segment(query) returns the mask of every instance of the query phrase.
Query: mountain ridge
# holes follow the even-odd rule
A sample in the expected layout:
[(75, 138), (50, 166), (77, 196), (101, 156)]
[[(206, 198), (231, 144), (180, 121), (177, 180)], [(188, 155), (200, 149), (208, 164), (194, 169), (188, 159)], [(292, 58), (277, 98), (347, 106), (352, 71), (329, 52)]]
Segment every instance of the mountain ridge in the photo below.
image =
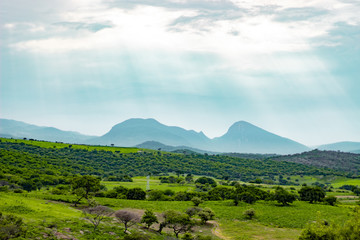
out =
[[(42, 127), (18, 121), (5, 119), (0, 119), (0, 136), (19, 138), (32, 138), (42, 140), (99, 145), (109, 145), (113, 144), (118, 146), (131, 147), (142, 144), (146, 142), (157, 142), (170, 147), (189, 149), (194, 149), (206, 152), (228, 152), (243, 153), (266, 154), (288, 154), (299, 153), (311, 150), (311, 148), (287, 138), (272, 133), (245, 121), (240, 121), (236, 122), (230, 126), (226, 133), (219, 137), (211, 138), (207, 137), (202, 131), (187, 130), (177, 126), (167, 126), (152, 118), (145, 119), (141, 118), (131, 118), (117, 124), (112, 127), (108, 132), (101, 136), (88, 136), (76, 132), (66, 131), (51, 127)], [(354, 152), (359, 152), (360, 148), (354, 148)]]

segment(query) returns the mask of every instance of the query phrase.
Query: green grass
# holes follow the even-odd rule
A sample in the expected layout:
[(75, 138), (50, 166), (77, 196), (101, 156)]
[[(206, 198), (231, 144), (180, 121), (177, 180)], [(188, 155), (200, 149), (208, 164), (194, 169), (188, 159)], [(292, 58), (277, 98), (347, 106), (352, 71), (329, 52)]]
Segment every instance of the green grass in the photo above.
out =
[(66, 148), (70, 146), (71, 144), (71, 148), (76, 149), (82, 149), (90, 151), (107, 151), (123, 153), (136, 153), (140, 151), (142, 151), (153, 152), (154, 150), (130, 147), (120, 147), (100, 146), (96, 146), (86, 145), (76, 144), (60, 143), (44, 141), (34, 141), (18, 139), (13, 139), (1, 138), (0, 137), (1, 141), (7, 142), (18, 143), (22, 143), (41, 147), (46, 148)]
[(331, 183), (334, 188), (338, 188), (344, 185), (351, 185), (360, 186), (360, 179), (352, 179), (341, 177), (339, 177), (339, 178), (335, 180)]
[[(347, 215), (350, 210), (349, 208), (332, 206), (320, 204), (311, 204), (299, 201), (294, 202), (292, 205), (283, 207), (278, 205), (274, 202), (266, 202), (260, 201), (252, 205), (244, 203), (240, 203), (239, 206), (233, 206), (232, 201), (207, 201), (199, 206), (204, 207), (210, 207), (216, 214), (217, 218), (230, 221), (237, 220), (241, 221), (245, 220), (243, 213), (246, 209), (253, 208), (256, 212), (256, 222), (270, 227), (291, 228), (303, 228), (308, 223), (315, 220), (317, 212), (321, 213), (324, 219), (338, 223), (340, 223), (347, 219)], [(118, 199), (96, 198), (102, 204), (107, 205), (115, 209), (125, 208), (150, 209), (156, 212), (162, 212), (169, 209), (174, 209), (180, 211), (185, 211), (187, 208), (192, 206), (192, 202), (164, 201), (142, 201)]]
[(23, 218), (26, 220), (33, 220), (56, 219), (60, 219), (79, 218), (81, 215), (81, 211), (77, 210), (66, 205), (65, 204), (49, 201), (36, 198), (28, 194), (16, 194), (6, 193), (8, 194), (0, 193), (0, 211), (7, 214), (14, 214)]
[(263, 225), (249, 220), (247, 221), (242, 221), (234, 220), (236, 221), (224, 220), (220, 220), (220, 227), (222, 235), (230, 239), (237, 240), (263, 239), (280, 239), (278, 240), (297, 239), (302, 231), (298, 229), (280, 228), (274, 228), (268, 227)]
[[(158, 177), (151, 177), (149, 182), (150, 186), (150, 189), (163, 190), (169, 189), (176, 192), (181, 191), (190, 191), (195, 189), (195, 184), (182, 184), (184, 185), (179, 184), (161, 183)], [(132, 182), (122, 182), (104, 181), (100, 182), (104, 185), (105, 185), (108, 190), (112, 189), (117, 186), (122, 186), (128, 188), (133, 188), (138, 187), (144, 189), (142, 190), (146, 190), (147, 182), (147, 178), (145, 177), (134, 177)]]

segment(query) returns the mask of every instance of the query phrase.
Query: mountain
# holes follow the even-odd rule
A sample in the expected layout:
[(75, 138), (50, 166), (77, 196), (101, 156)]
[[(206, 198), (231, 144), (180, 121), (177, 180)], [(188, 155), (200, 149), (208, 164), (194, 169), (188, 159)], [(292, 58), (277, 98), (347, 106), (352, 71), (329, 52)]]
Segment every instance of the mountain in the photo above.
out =
[(264, 130), (249, 123), (244, 121), (240, 121), (233, 124), (229, 129), (226, 134), (220, 137), (213, 139), (212, 144), (214, 151), (228, 152), (249, 153), (271, 153), (284, 154), (297, 153), (307, 151), (311, 149), (301, 144), (286, 138), (284, 138)]
[(340, 142), (329, 144), (319, 146), (318, 149), (321, 150), (340, 151), (345, 152), (360, 153), (360, 142), (350, 142), (346, 141), (344, 142)]
[(146, 119), (132, 118), (116, 125), (106, 134), (98, 138), (93, 139), (90, 143), (103, 144), (107, 145), (114, 144), (120, 146), (134, 146), (147, 141), (154, 141), (173, 146), (179, 146), (184, 145), (189, 147), (206, 148), (209, 146), (210, 140), (201, 132), (196, 132), (192, 130), (186, 130), (182, 128), (173, 126), (167, 126), (158, 122), (154, 119)]
[(70, 143), (82, 143), (93, 137), (80, 134), (80, 133), (69, 131), (63, 131), (56, 128), (50, 127), (42, 127), (18, 121), (5, 119), (0, 119), (0, 136), (10, 138), (8, 137), (15, 138), (30, 138), (40, 140), (65, 142)]
[(159, 142), (153, 141), (148, 141), (141, 144), (135, 146), (141, 148), (157, 150), (160, 149), (163, 151), (172, 152), (176, 152), (180, 153), (184, 152), (188, 153), (189, 152), (204, 154), (204, 153), (215, 154), (217, 154), (215, 152), (211, 152), (203, 150), (197, 149), (198, 148), (193, 148), (186, 146), (171, 146), (163, 144)]
[[(41, 127), (12, 120), (0, 119), (0, 136), (19, 138), (32, 138), (40, 140), (56, 141), (72, 143), (94, 144), (101, 145), (109, 145), (113, 144), (118, 146), (131, 147), (150, 141), (152, 149), (164, 148), (165, 145), (168, 149), (172, 148), (176, 150), (188, 149), (188, 150), (201, 153), (202, 152), (214, 153), (219, 152), (229, 152), (263, 154), (283, 154), (298, 153), (310, 150), (309, 148), (301, 144), (266, 131), (249, 123), (242, 121), (234, 123), (224, 135), (218, 138), (210, 139), (201, 132), (196, 132), (192, 130), (186, 130), (182, 128), (174, 126), (167, 126), (153, 119), (147, 119), (133, 118), (120, 123), (112, 127), (110, 131), (102, 136), (98, 137), (87, 136), (74, 132), (63, 131), (52, 127)], [(164, 146), (158, 146), (161, 142)]]

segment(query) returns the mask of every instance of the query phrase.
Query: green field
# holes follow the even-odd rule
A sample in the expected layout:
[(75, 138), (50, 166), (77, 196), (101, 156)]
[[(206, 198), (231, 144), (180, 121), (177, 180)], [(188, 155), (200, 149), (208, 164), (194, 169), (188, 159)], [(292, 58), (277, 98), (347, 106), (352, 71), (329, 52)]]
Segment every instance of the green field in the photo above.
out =
[(40, 141), (34, 140), (12, 139), (5, 138), (1, 138), (0, 137), (1, 141), (16, 143), (22, 143), (37, 146), (44, 148), (68, 148), (69, 146), (74, 149), (82, 149), (90, 151), (106, 151), (122, 153), (135, 153), (143, 151), (152, 152), (154, 152), (154, 150), (145, 149), (130, 147), (122, 147), (100, 146), (84, 145), (78, 144), (72, 144), (56, 142)]
[[(349, 207), (344, 205), (335, 207), (322, 204), (311, 204), (304, 202), (296, 201), (292, 205), (283, 207), (274, 202), (269, 202), (259, 201), (254, 204), (239, 203), (239, 206), (234, 206), (231, 201), (205, 201), (200, 207), (210, 207), (215, 213), (216, 217), (215, 221), (219, 224), (218, 232), (226, 239), (297, 239), (302, 229), (306, 224), (315, 220), (318, 214), (324, 219), (336, 224), (341, 224), (348, 218), (348, 214), (353, 205)], [(61, 225), (66, 226), (66, 222), (70, 221), (76, 224), (76, 228), (91, 228), (82, 221), (82, 213), (68, 204), (46, 199), (65, 199), (73, 196), (52, 195), (42, 192), (32, 192), (27, 194), (23, 194), (1, 193), (0, 198), (1, 202), (0, 207), (0, 211), (4, 213), (17, 215), (23, 217), (25, 221), (34, 223), (59, 221)], [(171, 209), (183, 211), (192, 206), (192, 202), (132, 200), (101, 198), (96, 198), (96, 202), (110, 207), (115, 210), (126, 208), (135, 209), (149, 209), (159, 214), (164, 211)], [(254, 220), (249, 220), (244, 217), (243, 212), (252, 207), (256, 213)], [(203, 231), (201, 227), (198, 231)]]
[[(149, 181), (149, 190), (155, 189), (160, 190), (164, 190), (169, 189), (176, 192), (179, 191), (190, 191), (195, 189), (195, 184), (185, 184), (181, 185), (179, 184), (161, 183), (158, 177), (151, 177)], [(122, 186), (128, 188), (133, 188), (138, 187), (144, 190), (147, 190), (147, 178), (145, 177), (134, 177), (132, 182), (120, 182), (102, 181), (102, 184), (106, 186), (106, 188), (110, 190), (117, 186)]]

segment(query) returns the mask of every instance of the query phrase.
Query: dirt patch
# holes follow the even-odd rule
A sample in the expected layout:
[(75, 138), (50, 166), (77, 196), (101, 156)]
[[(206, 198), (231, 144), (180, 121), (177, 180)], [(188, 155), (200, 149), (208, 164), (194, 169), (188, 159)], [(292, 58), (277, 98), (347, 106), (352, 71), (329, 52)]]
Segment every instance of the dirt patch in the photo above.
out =
[(345, 195), (338, 195), (340, 196), (335, 196), (336, 198), (341, 199), (355, 199), (359, 198), (359, 196), (347, 195), (343, 196)]

